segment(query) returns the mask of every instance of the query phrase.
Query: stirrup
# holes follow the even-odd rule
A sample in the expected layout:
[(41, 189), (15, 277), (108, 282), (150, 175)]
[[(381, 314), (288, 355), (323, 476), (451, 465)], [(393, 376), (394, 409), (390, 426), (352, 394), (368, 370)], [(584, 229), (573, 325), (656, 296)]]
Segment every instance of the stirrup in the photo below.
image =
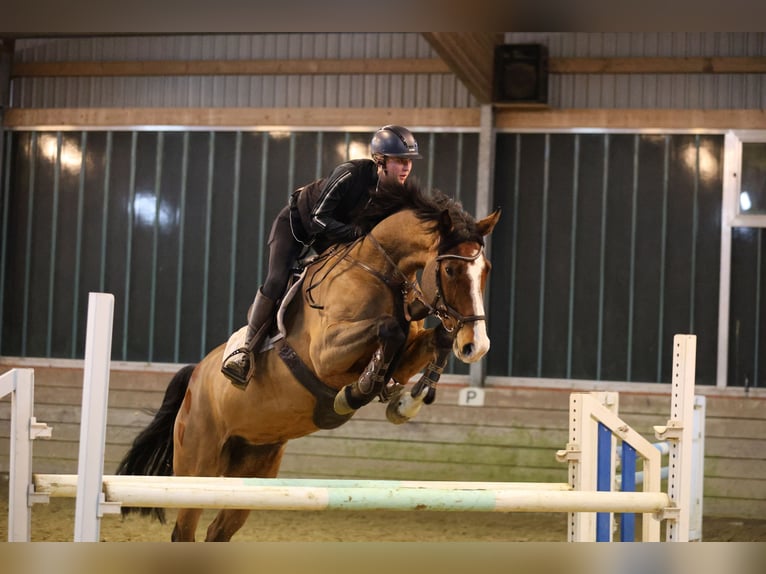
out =
[[(224, 360), (220, 371), (229, 379), (233, 386), (241, 390), (245, 390), (247, 387), (254, 370), (254, 357), (250, 350), (246, 347), (242, 347), (235, 350), (228, 356)], [(244, 354), (249, 355), (249, 365), (246, 373), (242, 376), (239, 370), (236, 371), (229, 366), (229, 362), (240, 354)]]

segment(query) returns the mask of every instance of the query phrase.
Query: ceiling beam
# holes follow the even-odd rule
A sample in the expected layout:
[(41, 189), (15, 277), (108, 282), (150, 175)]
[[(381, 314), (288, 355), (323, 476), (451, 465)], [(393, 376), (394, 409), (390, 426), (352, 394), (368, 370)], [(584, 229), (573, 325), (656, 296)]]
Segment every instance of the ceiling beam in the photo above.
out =
[[(168, 76), (271, 75), (396, 74), (439, 74), (454, 73), (445, 60), (439, 57), (433, 58), (305, 59), (223, 60), (172, 60), (18, 62), (10, 63), (10, 74), (12, 78), (33, 77), (121, 77)], [(548, 73), (553, 74), (569, 75), (584, 74), (766, 74), (766, 57), (679, 57), (573, 58), (548, 58)], [(12, 40), (0, 38), (0, 46), (7, 46)], [(13, 49), (4, 48), (11, 54)]]
[(160, 76), (276, 75), (389, 74), (445, 74), (451, 71), (444, 61), (438, 58), (419, 58), (379, 59), (369, 58), (365, 59), (306, 59), (220, 60), (132, 61), (95, 61), (43, 62), (18, 62), (13, 64), (11, 73), (13, 77), (97, 77)]
[[(445, 128), (480, 129), (481, 108), (469, 108), (54, 108), (48, 109), (26, 108), (10, 108), (5, 111), (2, 129), (120, 129), (153, 126), (177, 129), (213, 128), (224, 129), (287, 129), (296, 127), (337, 128), (367, 130), (389, 123), (400, 123), (414, 129)], [(573, 130), (707, 130), (721, 132), (731, 129), (766, 129), (766, 111), (758, 109), (719, 109), (713, 110), (691, 109), (565, 109), (541, 111), (502, 107), (495, 107), (494, 112), (494, 128), (502, 130), (566, 131)]]
[(761, 74), (766, 73), (766, 57), (620, 57), (616, 58), (549, 58), (549, 73), (556, 74), (715, 74), (719, 73), (746, 74)]
[(479, 125), (480, 108), (472, 108), (258, 108), (238, 107), (234, 108), (11, 108), (6, 110), (3, 125), (5, 129), (70, 129), (87, 128), (114, 129), (144, 126), (173, 126), (181, 128), (204, 127), (233, 128), (247, 130), (256, 126), (260, 129), (288, 129), (295, 126), (324, 128), (329, 126), (368, 130), (378, 126), (394, 123), (405, 125), (413, 129), (437, 127), (472, 128)]
[(491, 103), (492, 97), (494, 58), (494, 50), (495, 46), (502, 43), (504, 37), (503, 33), (467, 32), (427, 32), (422, 35), (481, 105)]

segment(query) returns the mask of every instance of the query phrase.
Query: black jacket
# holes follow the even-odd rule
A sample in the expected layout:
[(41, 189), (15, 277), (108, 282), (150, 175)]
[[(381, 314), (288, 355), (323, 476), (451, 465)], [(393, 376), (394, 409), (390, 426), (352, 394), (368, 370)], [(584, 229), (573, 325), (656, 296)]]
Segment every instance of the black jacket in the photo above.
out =
[(378, 183), (377, 166), (372, 160), (360, 159), (345, 162), (336, 167), (329, 177), (311, 183), (297, 190), (293, 195), (291, 203), (299, 218), (303, 233), (301, 240), (308, 243), (315, 239), (325, 244), (344, 242), (354, 239), (358, 233), (351, 224), (354, 218), (367, 204)]

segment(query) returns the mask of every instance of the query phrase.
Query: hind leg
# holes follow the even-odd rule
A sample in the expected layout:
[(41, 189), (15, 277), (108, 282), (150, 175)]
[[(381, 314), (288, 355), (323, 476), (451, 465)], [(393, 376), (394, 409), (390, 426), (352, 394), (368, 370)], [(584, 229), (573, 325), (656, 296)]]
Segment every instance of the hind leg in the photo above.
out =
[[(220, 448), (217, 435), (211, 430), (216, 428), (207, 402), (190, 388), (186, 392), (183, 402), (176, 418), (174, 430), (173, 469), (175, 476), (219, 476)], [(179, 509), (171, 538), (172, 541), (191, 542), (195, 540), (196, 531), (203, 509), (185, 508)]]
[[(280, 466), (286, 443), (280, 443), (269, 445), (252, 445), (240, 439), (232, 439), (227, 446), (227, 468), (221, 473), (225, 476), (271, 478), (276, 478)], [(229, 541), (234, 534), (244, 525), (250, 513), (250, 509), (224, 509), (219, 511), (207, 530), (206, 541), (221, 542)]]
[(200, 518), (202, 513), (202, 509), (179, 509), (175, 525), (171, 537), (171, 541), (176, 542), (194, 542), (196, 530)]

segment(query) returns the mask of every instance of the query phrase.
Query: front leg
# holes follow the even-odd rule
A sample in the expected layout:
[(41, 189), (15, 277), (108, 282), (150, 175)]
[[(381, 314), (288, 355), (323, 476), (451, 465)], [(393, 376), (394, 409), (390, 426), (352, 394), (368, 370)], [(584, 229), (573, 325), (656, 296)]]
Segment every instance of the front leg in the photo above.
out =
[(435, 349), (431, 354), (425, 367), (425, 371), (408, 393), (406, 388), (400, 388), (398, 392), (390, 401), (386, 412), (388, 420), (395, 424), (400, 424), (409, 420), (418, 413), (423, 404), (431, 404), (435, 397), (436, 386), (446, 364), (451, 350), (454, 337), (440, 325), (436, 329), (427, 330), (430, 336), (425, 342), (425, 346), (431, 346)]
[(350, 414), (367, 404), (384, 389), (395, 367), (395, 360), (406, 340), (406, 336), (397, 320), (389, 316), (381, 319), (378, 325), (377, 334), (379, 345), (368, 365), (362, 374), (354, 383), (346, 385), (337, 393), (334, 403), (334, 409), (337, 414), (344, 415)]
[(402, 358), (393, 375), (396, 380), (406, 383), (425, 368), (430, 363), (437, 362), (437, 354), (446, 354), (447, 357), (452, 349), (453, 336), (440, 325), (435, 328), (423, 328), (421, 323), (412, 322), (410, 332)]

